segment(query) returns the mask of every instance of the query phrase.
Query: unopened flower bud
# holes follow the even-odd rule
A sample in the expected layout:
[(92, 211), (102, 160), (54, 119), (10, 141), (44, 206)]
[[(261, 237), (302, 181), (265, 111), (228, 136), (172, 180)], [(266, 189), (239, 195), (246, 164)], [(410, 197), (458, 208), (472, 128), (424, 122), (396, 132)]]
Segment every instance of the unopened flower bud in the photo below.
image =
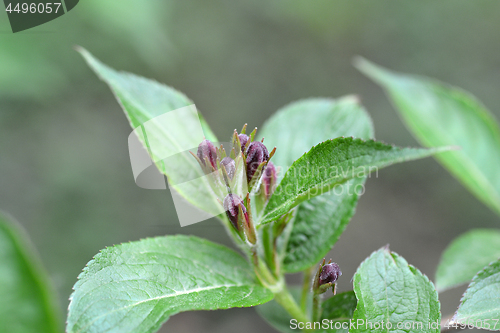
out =
[(234, 176), (235, 172), (235, 161), (229, 157), (224, 157), (220, 163), (225, 169), (230, 180), (232, 180)]
[(205, 139), (199, 144), (197, 154), (198, 158), (200, 159), (202, 164), (206, 166), (206, 160), (207, 158), (211, 165), (214, 169), (217, 169), (217, 155), (215, 146), (213, 145), (211, 141)]
[(247, 178), (249, 184), (256, 171), (261, 163), (269, 160), (269, 154), (267, 149), (264, 144), (258, 141), (254, 141), (250, 143), (247, 152), (246, 164)]
[(276, 183), (277, 175), (276, 169), (273, 163), (269, 162), (266, 167), (263, 175), (262, 182), (262, 190), (264, 195), (266, 199), (268, 199), (272, 193), (273, 190)]
[(320, 286), (328, 283), (335, 283), (337, 280), (342, 274), (340, 268), (337, 263), (332, 262), (327, 264), (323, 266), (321, 272), (319, 276), (319, 284)]
[[(223, 207), (226, 212), (228, 218), (235, 228), (237, 230), (239, 230), (239, 219), (242, 218), (244, 223), (249, 224), (249, 219), (247, 211), (245, 207), (241, 198), (234, 194), (228, 194), (225, 198), (223, 202)], [(243, 216), (239, 216), (240, 211), (242, 212)]]
[(245, 153), (245, 146), (249, 139), (249, 136), (245, 134), (239, 134), (238, 136), (241, 146), (241, 151)]

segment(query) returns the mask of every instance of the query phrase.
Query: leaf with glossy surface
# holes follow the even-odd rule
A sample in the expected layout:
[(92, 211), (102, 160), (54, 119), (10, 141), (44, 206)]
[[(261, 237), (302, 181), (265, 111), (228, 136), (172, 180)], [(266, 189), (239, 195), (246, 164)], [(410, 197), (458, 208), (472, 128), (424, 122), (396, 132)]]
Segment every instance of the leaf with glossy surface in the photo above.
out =
[[(219, 207), (199, 165), (194, 157), (189, 154), (186, 150), (196, 150), (204, 136), (211, 141), (218, 141), (205, 121), (194, 109), (179, 111), (179, 109), (194, 104), (184, 94), (170, 87), (149, 79), (125, 72), (119, 72), (103, 64), (84, 49), (79, 49), (79, 51), (100, 79), (109, 85), (141, 142), (148, 150), (160, 171), (167, 176), (170, 185), (189, 202), (199, 208), (214, 215), (221, 213)], [(189, 182), (197, 178), (199, 181)]]
[[(432, 283), (428, 278), (415, 268), (407, 263), (405, 259), (394, 253), (389, 251), (388, 246), (375, 252), (361, 264), (354, 276), (354, 290), (359, 301), (352, 320), (356, 321), (360, 319), (374, 324), (383, 322), (392, 324), (392, 329), (370, 329), (370, 326), (359, 326), (349, 332), (401, 332), (402, 330), (397, 328), (397, 323), (408, 324), (413, 328), (403, 330), (407, 332), (440, 332), (439, 328), (429, 328), (429, 323), (440, 323), (440, 306), (437, 293)], [(422, 327), (413, 326), (413, 323), (421, 323)]]
[[(273, 163), (281, 168), (279, 176), (283, 177), (287, 169), (311, 147), (326, 140), (344, 136), (351, 136), (359, 138), (368, 139), (374, 136), (371, 118), (355, 96), (347, 96), (337, 100), (333, 99), (315, 98), (298, 101), (284, 107), (275, 113), (265, 124), (261, 133), (265, 139), (265, 143), (269, 148), (277, 146), (277, 152), (273, 158)], [(287, 246), (283, 267), (285, 271), (296, 272), (316, 264), (331, 249), (345, 229), (353, 214), (359, 197), (353, 190), (356, 186), (364, 184), (364, 177), (340, 185), (340, 194), (330, 193), (312, 199), (299, 205), (295, 216), (294, 223)]]
[(86, 267), (75, 285), (69, 308), (67, 331), (72, 333), (129, 332), (143, 333), (156, 332), (170, 316), (183, 311), (225, 309), (233, 307), (246, 307), (261, 304), (271, 300), (273, 296), (271, 292), (254, 281), (254, 273), (245, 259), (235, 252), (225, 247), (200, 238), (177, 235), (147, 239), (111, 247), (100, 252)]
[(500, 214), (500, 143), (500, 129), (496, 120), (486, 107), (469, 93), (457, 88), (427, 78), (400, 74), (386, 70), (363, 59), (359, 59), (355, 62), (360, 70), (387, 90), (389, 96), (399, 112), (407, 126), (423, 146), (431, 147), (455, 145), (460, 146), (461, 150), (441, 154), (436, 158), (475, 195), (494, 211)]
[[(460, 305), (452, 321), (458, 323), (496, 331), (500, 330), (500, 300), (499, 296), (500, 286), (500, 261), (496, 261), (486, 267), (475, 276), (465, 292)], [(486, 327), (487, 323), (491, 327)]]
[(17, 333), (50, 333), (63, 332), (59, 322), (59, 310), (56, 305), (55, 294), (48, 277), (40, 263), (35, 251), (21, 227), (0, 213), (0, 325), (2, 332)]
[(360, 139), (346, 138), (338, 138), (333, 140), (328, 140), (315, 146), (307, 153), (293, 163), (271, 197), (265, 209), (262, 223), (268, 223), (278, 218), (300, 203), (327, 192), (339, 190), (334, 186), (346, 183), (349, 179), (364, 177), (372, 172), (395, 163), (422, 158), (449, 149), (445, 148), (424, 149), (420, 148), (402, 148), (371, 140), (364, 141)]
[(492, 229), (476, 229), (468, 232), (455, 239), (446, 249), (443, 254), (437, 269), (436, 278), (436, 287), (439, 292), (470, 282), (475, 275), (488, 264), (500, 258), (500, 230)]

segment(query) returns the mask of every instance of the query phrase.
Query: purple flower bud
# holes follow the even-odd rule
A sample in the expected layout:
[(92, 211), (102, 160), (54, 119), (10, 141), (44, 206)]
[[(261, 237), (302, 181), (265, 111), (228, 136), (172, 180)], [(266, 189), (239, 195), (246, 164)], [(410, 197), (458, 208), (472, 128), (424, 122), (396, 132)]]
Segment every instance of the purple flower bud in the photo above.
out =
[(269, 160), (269, 154), (267, 149), (264, 144), (258, 141), (254, 141), (250, 143), (247, 151), (246, 168), (247, 174), (247, 178), (248, 182), (250, 182), (256, 171), (261, 163)]
[(244, 149), (246, 144), (249, 139), (249, 136), (245, 134), (239, 134), (238, 136), (241, 146), (241, 151), (244, 152), (245, 152)]
[(205, 158), (207, 158), (210, 163), (214, 169), (217, 169), (217, 161), (216, 163), (217, 158), (216, 149), (214, 145), (213, 145), (211, 141), (205, 139), (200, 143), (198, 147), (197, 154), (198, 158), (201, 160), (202, 164), (206, 166)]
[(272, 193), (274, 185), (276, 184), (277, 174), (276, 169), (273, 163), (269, 162), (266, 167), (263, 175), (262, 182), (262, 189), (264, 193), (266, 199), (268, 199)]
[(223, 204), (224, 209), (226, 212), (227, 216), (235, 228), (235, 229), (239, 230), (238, 225), (240, 207), (243, 214), (244, 221), (248, 226), (249, 220), (248, 214), (242, 200), (237, 195), (233, 194), (228, 194), (225, 198)]
[(228, 175), (229, 179), (233, 179), (235, 172), (235, 161), (229, 157), (224, 157), (220, 163), (225, 169)]
[(336, 282), (338, 278), (342, 275), (342, 273), (338, 265), (338, 264), (332, 262), (323, 266), (321, 272), (319, 276), (319, 284), (320, 286), (328, 283), (332, 283)]

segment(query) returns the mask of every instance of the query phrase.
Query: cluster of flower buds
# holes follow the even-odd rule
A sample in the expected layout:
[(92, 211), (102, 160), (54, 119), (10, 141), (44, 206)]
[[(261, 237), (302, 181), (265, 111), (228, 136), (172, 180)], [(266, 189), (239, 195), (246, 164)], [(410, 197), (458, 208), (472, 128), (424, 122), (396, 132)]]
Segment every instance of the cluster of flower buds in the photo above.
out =
[(331, 287), (333, 286), (333, 294), (337, 293), (336, 292), (336, 285), (335, 283), (342, 274), (339, 266), (335, 263), (330, 260), (326, 265), (325, 263), (325, 259), (323, 259), (322, 263), (320, 263), (319, 267), (313, 282), (313, 290), (315, 294), (321, 294), (327, 291)]
[[(246, 135), (246, 123), (240, 134), (235, 130), (232, 139), (231, 152), (227, 154), (222, 145), (218, 148), (210, 141), (205, 139), (199, 144), (197, 154), (193, 154), (205, 174), (209, 176), (210, 184), (221, 202), (229, 220), (241, 237), (253, 244), (255, 243), (255, 230), (252, 224), (250, 213), (250, 192), (260, 184), (260, 191), (265, 200), (269, 200), (276, 183), (276, 167), (269, 161), (274, 154), (276, 148), (269, 152), (263, 141), (254, 141), (257, 128), (248, 135)], [(235, 193), (242, 193), (243, 199)]]

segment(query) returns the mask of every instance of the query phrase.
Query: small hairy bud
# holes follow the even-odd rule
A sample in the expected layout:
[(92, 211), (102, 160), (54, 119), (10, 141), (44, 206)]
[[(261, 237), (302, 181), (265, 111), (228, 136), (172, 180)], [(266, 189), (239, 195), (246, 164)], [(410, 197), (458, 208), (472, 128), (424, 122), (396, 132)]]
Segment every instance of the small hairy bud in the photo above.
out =
[(198, 158), (201, 160), (202, 164), (206, 166), (206, 163), (205, 158), (206, 160), (207, 158), (211, 165), (214, 169), (217, 169), (217, 161), (216, 163), (217, 158), (216, 149), (214, 145), (213, 145), (211, 141), (205, 139), (200, 143), (198, 147), (197, 154)]
[(262, 182), (262, 190), (266, 199), (268, 199), (272, 193), (274, 187), (276, 183), (277, 175), (276, 169), (273, 163), (269, 162), (266, 167), (263, 175)]
[[(245, 207), (241, 198), (234, 194), (228, 194), (225, 198), (223, 202), (223, 207), (229, 220), (230, 220), (236, 230), (239, 230), (238, 222), (239, 218), (243, 218), (245, 223), (248, 224), (249, 222), (249, 218)], [(240, 210), (243, 214), (243, 216), (239, 216)]]
[(332, 262), (327, 264), (323, 266), (321, 272), (319, 276), (319, 284), (320, 286), (328, 283), (335, 283), (337, 280), (342, 274), (342, 273), (338, 264)]
[(236, 167), (235, 166), (235, 161), (229, 157), (224, 157), (220, 163), (225, 169), (230, 180), (231, 179), (232, 180), (234, 176)]
[(249, 136), (245, 134), (239, 134), (238, 136), (241, 146), (241, 151), (244, 152), (245, 152), (244, 150), (245, 146), (249, 139)]
[(248, 182), (250, 182), (256, 171), (261, 163), (269, 160), (269, 154), (267, 149), (264, 144), (258, 141), (254, 141), (250, 143), (247, 152), (246, 164), (247, 178)]

